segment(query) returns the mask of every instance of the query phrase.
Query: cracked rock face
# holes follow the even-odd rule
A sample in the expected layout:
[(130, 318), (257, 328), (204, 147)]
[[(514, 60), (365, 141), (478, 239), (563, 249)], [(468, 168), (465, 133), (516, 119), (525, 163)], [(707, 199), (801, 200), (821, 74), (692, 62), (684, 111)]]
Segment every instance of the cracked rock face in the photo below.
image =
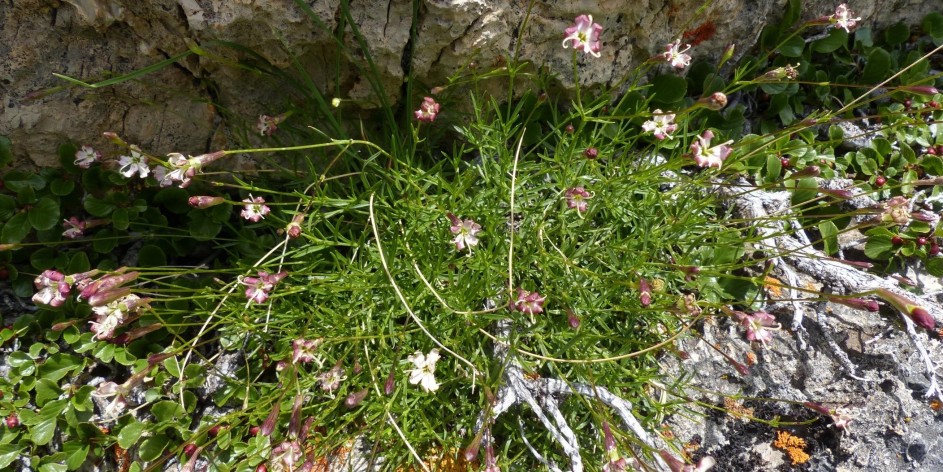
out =
[[(234, 42), (259, 54), (276, 70), (289, 70), (296, 60), (329, 101), (337, 92), (354, 107), (376, 108), (381, 102), (358, 67), (367, 63), (367, 52), (377, 71), (376, 82), (385, 90), (384, 99), (392, 105), (400, 101), (405, 79), (411, 73), (421, 94), (474, 63), (488, 71), (516, 53), (520, 59), (548, 67), (556, 78), (552, 86), (565, 91), (573, 88), (572, 51), (561, 48), (563, 31), (578, 14), (590, 14), (603, 26), (601, 58), (579, 57), (581, 83), (588, 88), (614, 85), (628, 72), (678, 37), (694, 45), (693, 56), (715, 58), (732, 42), (741, 53), (754, 45), (763, 25), (780, 20), (785, 0), (715, 0), (699, 15), (700, 0), (605, 0), (601, 1), (437, 0), (409, 1), (350, 1), (349, 19), (341, 12), (339, 0), (307, 0), (303, 9), (295, 1), (211, 0), (157, 0), (137, 2), (122, 0), (5, 0), (0, 5), (0, 134), (12, 139), (19, 165), (56, 165), (55, 148), (66, 140), (94, 143), (104, 131), (114, 131), (157, 154), (175, 151), (194, 154), (229, 145), (234, 124), (249, 128), (260, 114), (276, 115), (301, 100), (300, 93), (274, 78), (264, 80), (217, 59), (237, 60), (247, 57), (232, 49), (212, 46), (214, 40)], [(926, 12), (943, 8), (943, 0), (898, 0), (882, 2), (849, 2), (864, 25), (881, 28), (899, 21), (917, 25)], [(51, 74), (55, 72), (91, 83), (135, 71), (188, 50), (188, 45), (200, 45), (218, 57), (192, 55), (167, 68), (120, 85), (98, 89), (69, 88), (52, 93), (39, 93), (67, 83)], [(806, 0), (804, 18), (831, 14), (838, 0)], [(349, 25), (357, 24), (362, 44)]]

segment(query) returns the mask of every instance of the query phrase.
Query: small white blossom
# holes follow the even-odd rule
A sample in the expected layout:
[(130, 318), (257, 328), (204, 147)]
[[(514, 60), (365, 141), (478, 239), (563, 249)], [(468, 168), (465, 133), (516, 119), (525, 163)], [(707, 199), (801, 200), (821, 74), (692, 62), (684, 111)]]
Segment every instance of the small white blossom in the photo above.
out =
[(437, 390), (439, 385), (435, 378), (435, 365), (440, 357), (438, 349), (432, 349), (426, 356), (419, 351), (407, 357), (408, 361), (412, 362), (416, 368), (407, 370), (410, 374), (409, 382), (414, 385), (418, 384), (427, 392), (433, 392)]
[(130, 148), (130, 156), (123, 155), (119, 157), (119, 163), (120, 167), (119, 172), (125, 177), (130, 178), (136, 174), (138, 174), (140, 178), (146, 178), (150, 172), (150, 168), (147, 164), (147, 157), (143, 155), (138, 147), (132, 145)]

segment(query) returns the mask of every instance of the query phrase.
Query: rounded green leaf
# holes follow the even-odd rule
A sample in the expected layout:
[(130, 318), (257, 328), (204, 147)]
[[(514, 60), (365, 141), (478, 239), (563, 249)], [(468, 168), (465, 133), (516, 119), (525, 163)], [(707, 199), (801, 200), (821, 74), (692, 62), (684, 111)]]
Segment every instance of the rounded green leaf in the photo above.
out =
[(12, 197), (8, 195), (0, 195), (0, 222), (5, 221), (13, 217), (16, 212), (17, 206), (16, 200)]
[(148, 438), (143, 441), (138, 451), (141, 459), (146, 462), (153, 461), (160, 457), (164, 449), (166, 448), (170, 441), (164, 434), (159, 434)]
[(885, 50), (881, 48), (874, 48), (868, 56), (867, 62), (861, 74), (861, 83), (872, 85), (879, 83), (890, 75), (891, 71), (892, 60), (890, 54)]
[(900, 22), (898, 22), (884, 31), (886, 44), (893, 46), (901, 44), (908, 40), (910, 36), (910, 28), (906, 25)]
[(687, 81), (683, 78), (675, 75), (668, 74), (655, 77), (652, 81), (652, 87), (651, 91), (653, 95), (653, 100), (662, 103), (672, 103), (680, 101), (685, 95), (687, 91)]
[(88, 213), (97, 217), (105, 217), (115, 210), (116, 206), (112, 202), (89, 195), (84, 199), (83, 206)]
[(791, 38), (781, 45), (778, 50), (783, 56), (793, 58), (801, 57), (805, 44), (804, 39), (800, 36), (796, 35)]
[(145, 245), (141, 247), (139, 254), (139, 260), (138, 265), (145, 267), (167, 266), (167, 257), (165, 252), (159, 246), (153, 245)]
[(222, 223), (206, 218), (195, 217), (191, 219), (189, 226), (190, 234), (193, 238), (199, 241), (206, 241), (214, 238), (222, 229)]
[(55, 260), (57, 255), (57, 251), (50, 247), (45, 247), (37, 250), (30, 255), (30, 263), (33, 268), (39, 271), (51, 269), (55, 266)]
[(50, 190), (54, 195), (59, 196), (65, 196), (71, 194), (75, 188), (75, 183), (73, 180), (64, 178), (59, 178), (52, 181), (50, 185)]
[(17, 243), (23, 241), (29, 233), (32, 228), (30, 224), (26, 213), (19, 213), (9, 219), (0, 231), (0, 243), (8, 244), (9, 243)]
[(126, 230), (129, 225), (129, 213), (127, 209), (123, 208), (117, 208), (112, 214), (112, 224), (115, 229), (122, 230)]
[(67, 143), (60, 145), (58, 151), (60, 162), (60, 166), (68, 172), (73, 173), (77, 173), (79, 169), (75, 162), (75, 155), (78, 149), (73, 143)]
[[(939, 12), (932, 12), (925, 16), (922, 22), (922, 30), (934, 38), (943, 38), (943, 15)], [(2, 143), (0, 143), (0, 150), (2, 150)]]
[(128, 449), (136, 444), (139, 439), (146, 428), (146, 424), (136, 420), (121, 428), (121, 429), (118, 433), (118, 445), (124, 449)]
[(83, 272), (90, 270), (90, 262), (86, 253), (84, 252), (76, 252), (71, 257), (68, 264), (65, 269), (65, 273), (72, 274)]
[(815, 41), (812, 44), (813, 51), (820, 53), (830, 53), (838, 49), (847, 44), (848, 40), (848, 34), (844, 29), (838, 28), (833, 28), (825, 38)]
[(59, 205), (57, 201), (47, 197), (43, 197), (27, 212), (30, 224), (34, 228), (38, 230), (46, 230), (51, 228), (59, 222), (61, 216)]
[(93, 240), (93, 249), (99, 253), (109, 253), (117, 246), (120, 238), (118, 232), (110, 228), (106, 228), (96, 234)]
[(45, 187), (46, 183), (44, 179), (39, 175), (35, 173), (30, 173), (18, 170), (12, 170), (5, 175), (3, 179), (6, 188), (14, 192), (19, 192), (26, 188), (31, 188), (34, 190), (39, 190)]

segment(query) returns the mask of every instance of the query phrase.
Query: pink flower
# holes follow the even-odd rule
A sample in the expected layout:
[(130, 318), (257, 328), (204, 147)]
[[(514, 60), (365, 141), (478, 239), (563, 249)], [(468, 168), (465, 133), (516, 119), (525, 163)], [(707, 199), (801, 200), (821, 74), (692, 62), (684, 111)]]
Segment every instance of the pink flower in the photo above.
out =
[(339, 388), (341, 382), (347, 379), (346, 378), (345, 372), (339, 361), (338, 363), (328, 370), (318, 375), (317, 378), (323, 391), (327, 393), (331, 394)]
[(728, 157), (733, 149), (728, 145), (734, 141), (731, 140), (713, 147), (709, 146), (714, 135), (710, 130), (705, 130), (702, 135), (697, 137), (697, 141), (691, 144), (691, 149), (695, 161), (699, 167), (715, 167), (720, 169), (724, 160)]
[(130, 294), (122, 297), (103, 306), (92, 307), (96, 317), (95, 321), (91, 321), (91, 331), (96, 334), (92, 337), (101, 340), (107, 340), (113, 338), (115, 334), (115, 329), (126, 323), (131, 315), (135, 313), (141, 308), (148, 305), (149, 299), (143, 299), (134, 294)]
[(673, 122), (675, 118), (675, 114), (671, 113), (663, 113), (661, 109), (656, 109), (653, 113), (652, 119), (643, 123), (642, 128), (645, 132), (651, 132), (658, 140), (663, 140), (670, 137), (670, 134), (677, 130), (678, 125)]
[(604, 434), (604, 442), (607, 462), (603, 467), (603, 472), (622, 472), (626, 470), (627, 464), (626, 460), (621, 456), (616, 446), (616, 443), (610, 427), (607, 421), (603, 421), (602, 426)]
[(63, 237), (70, 239), (77, 239), (82, 237), (86, 228), (86, 223), (74, 216), (64, 221), (63, 226), (65, 230), (62, 234)]
[(660, 55), (658, 57), (667, 62), (673, 67), (680, 70), (690, 65), (692, 59), (690, 55), (684, 53), (692, 47), (687, 43), (683, 49), (680, 48), (680, 39), (666, 45), (666, 51)]
[(765, 346), (773, 337), (772, 331), (780, 329), (780, 326), (773, 315), (762, 311), (759, 311), (752, 314), (748, 314), (741, 312), (735, 312), (735, 316), (739, 319), (740, 323), (745, 327), (747, 331), (746, 336), (749, 341), (759, 341)]
[(204, 209), (224, 203), (225, 199), (221, 197), (207, 196), (193, 196), (188, 199), (189, 206), (199, 209)]
[(292, 346), (293, 351), (292, 358), (292, 363), (308, 363), (315, 360), (315, 350), (323, 343), (323, 339), (318, 338), (313, 340), (297, 339), (293, 341)]
[(565, 33), (566, 36), (562, 43), (564, 48), (568, 48), (568, 42), (572, 41), (574, 49), (582, 49), (584, 54), (589, 54), (595, 57), (600, 57), (600, 48), (599, 35), (603, 28), (600, 24), (594, 23), (591, 15), (580, 15), (575, 20), (574, 24), (570, 27), (566, 28)]
[(287, 471), (291, 472), (295, 471), (304, 457), (304, 451), (297, 441), (284, 441), (272, 449), (270, 462), (274, 470)]
[(83, 145), (75, 154), (75, 158), (74, 164), (83, 169), (88, 169), (92, 163), (99, 161), (101, 158), (101, 153), (90, 146)]
[(302, 231), (301, 224), (304, 220), (306, 216), (304, 213), (299, 213), (294, 216), (292, 220), (288, 225), (286, 229), (286, 232), (289, 237), (293, 239), (300, 237)]
[(530, 292), (519, 288), (518, 291), (517, 299), (511, 302), (511, 309), (531, 315), (543, 312), (543, 306), (545, 303), (545, 297), (543, 297), (537, 292)]
[(487, 441), (484, 448), (485, 450), (485, 462), (483, 472), (500, 472), (501, 470), (497, 463), (496, 457), (494, 452), (493, 443), (493, 439)]
[(287, 272), (280, 272), (276, 274), (269, 274), (263, 270), (258, 272), (259, 277), (243, 277), (238, 281), (247, 287), (245, 293), (248, 300), (258, 303), (264, 303), (268, 298), (270, 293), (279, 282), (287, 276)]
[(577, 209), (578, 213), (582, 213), (587, 211), (588, 204), (587, 200), (593, 197), (592, 195), (582, 187), (575, 187), (566, 190), (564, 195), (567, 201), (568, 208), (573, 209)]
[(440, 110), (440, 105), (432, 97), (424, 97), (419, 109), (414, 112), (416, 120), (423, 122), (433, 122)]
[(274, 117), (263, 114), (259, 116), (257, 123), (256, 128), (259, 132), (261, 136), (271, 136), (278, 129), (277, 126), (280, 121), (279, 117)]
[(190, 184), (192, 179), (201, 171), (202, 167), (211, 163), (227, 154), (222, 150), (189, 158), (179, 153), (172, 153), (168, 154), (168, 162), (170, 169), (159, 166), (154, 170), (155, 178), (158, 178), (161, 187), (166, 187), (174, 184), (174, 182), (180, 182), (179, 187), (184, 189)]
[(650, 285), (646, 279), (642, 278), (639, 281), (640, 298), (640, 302), (643, 307), (650, 306), (652, 297), (651, 293), (651, 289)]
[(270, 208), (265, 203), (265, 199), (262, 197), (253, 197), (250, 193), (249, 198), (242, 200), (245, 204), (245, 206), (240, 215), (247, 220), (255, 223), (263, 219), (266, 215), (270, 213)]
[(46, 270), (34, 279), (34, 286), (38, 291), (33, 295), (32, 300), (35, 304), (41, 304), (56, 307), (62, 306), (66, 302), (71, 290), (71, 284), (66, 280), (66, 276), (60, 272), (53, 270)]
[(461, 220), (452, 213), (448, 213), (447, 216), (451, 223), (450, 230), (455, 236), (452, 241), (455, 246), (457, 251), (461, 251), (467, 249), (471, 252), (471, 247), (476, 246), (479, 242), (477, 235), (482, 229), (480, 225), (471, 219)]
[(856, 27), (857, 22), (861, 20), (861, 17), (852, 18), (853, 12), (848, 9), (847, 5), (843, 3), (836, 7), (834, 14), (828, 17), (830, 23), (833, 24), (849, 33)]

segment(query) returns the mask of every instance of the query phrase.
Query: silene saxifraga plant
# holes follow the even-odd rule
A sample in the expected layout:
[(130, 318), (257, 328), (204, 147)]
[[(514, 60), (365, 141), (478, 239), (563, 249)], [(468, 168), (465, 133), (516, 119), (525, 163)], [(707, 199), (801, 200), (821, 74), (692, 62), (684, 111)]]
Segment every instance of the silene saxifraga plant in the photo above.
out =
[[(733, 377), (759, 368), (737, 361), (753, 351), (768, 353), (802, 331), (791, 326), (795, 306), (784, 312), (763, 281), (791, 270), (781, 265), (802, 254), (818, 262), (842, 257), (822, 216), (851, 212), (873, 241), (865, 252), (891, 265), (916, 258), (935, 268), (937, 199), (919, 183), (943, 172), (929, 121), (941, 119), (928, 83), (888, 85), (899, 111), (865, 110), (900, 122), (901, 141), (847, 157), (836, 155), (837, 131), (826, 139), (806, 129), (805, 119), (827, 128), (831, 119), (804, 115), (820, 103), (851, 103), (855, 96), (832, 97), (825, 84), (850, 78), (796, 61), (822, 49), (784, 30), (763, 34), (772, 46), (722, 69), (734, 50), (712, 51), (683, 32), (665, 32), (642, 65), (619, 82), (618, 90), (581, 88), (580, 67), (607, 56), (605, 15), (587, 13), (560, 27), (559, 55), (573, 55), (575, 98), (545, 96), (539, 91), (559, 79), (511, 56), (492, 69), (477, 63), (429, 91), (412, 81), (401, 112), (387, 102), (378, 127), (360, 127), (353, 139), (333, 123), (362, 98), (316, 96), (305, 86), (307, 102), (278, 115), (243, 116), (245, 148), (156, 154), (108, 133), (116, 153), (91, 143), (64, 154), (75, 173), (55, 186), (65, 193), (69, 181), (92, 185), (35, 232), (35, 241), (54, 239), (58, 250), (29, 258), (27, 287), (39, 314), (13, 328), (36, 347), (0, 385), (38, 383), (36, 372), (75, 361), (64, 377), (76, 385), (41, 384), (50, 392), (0, 400), (3, 416), (19, 411), (32, 431), (48, 416), (67, 438), (89, 430), (97, 461), (119, 445), (149, 467), (247, 464), (253, 470), (311, 470), (359, 440), (372, 444), (393, 467), (443, 469), (439, 460), (466, 460), (463, 468), (492, 471), (525, 468), (708, 470), (716, 461), (705, 452), (683, 453), (660, 429), (685, 396), (680, 382), (666, 381), (661, 367), (684, 356), (676, 341), (702, 334), (701, 323), (710, 316), (732, 337), (716, 348)], [(788, 291), (798, 283), (780, 284), (788, 303), (832, 302), (867, 311), (893, 310), (904, 328), (936, 329), (935, 307), (919, 294), (864, 286), (826, 298)], [(831, 14), (797, 26), (839, 36), (862, 28), (861, 20), (843, 4)], [(782, 194), (781, 207), (796, 214), (734, 216), (734, 211), (763, 209)], [(12, 441), (35, 456), (53, 439), (22, 435)], [(219, 161), (238, 153), (259, 171), (227, 171)], [(824, 419), (847, 426), (849, 416), (819, 407)], [(490, 95), (498, 79), (513, 85), (507, 97)], [(840, 205), (865, 196), (873, 202), (852, 210)], [(770, 111), (755, 119), (745, 116), (757, 102)], [(840, 177), (853, 183), (834, 189), (826, 180)], [(71, 430), (70, 420), (84, 417), (90, 426)], [(202, 414), (202, 394), (218, 408)], [(78, 385), (91, 371), (100, 377), (95, 384)], [(901, 155), (873, 164), (868, 160), (896, 152)], [(15, 201), (26, 213), (41, 205)], [(104, 377), (91, 365), (115, 367)], [(926, 157), (909, 162), (907, 148)], [(390, 96), (376, 89), (376, 105)], [(794, 232), (809, 233), (790, 246)], [(29, 331), (51, 325), (53, 334)]]

